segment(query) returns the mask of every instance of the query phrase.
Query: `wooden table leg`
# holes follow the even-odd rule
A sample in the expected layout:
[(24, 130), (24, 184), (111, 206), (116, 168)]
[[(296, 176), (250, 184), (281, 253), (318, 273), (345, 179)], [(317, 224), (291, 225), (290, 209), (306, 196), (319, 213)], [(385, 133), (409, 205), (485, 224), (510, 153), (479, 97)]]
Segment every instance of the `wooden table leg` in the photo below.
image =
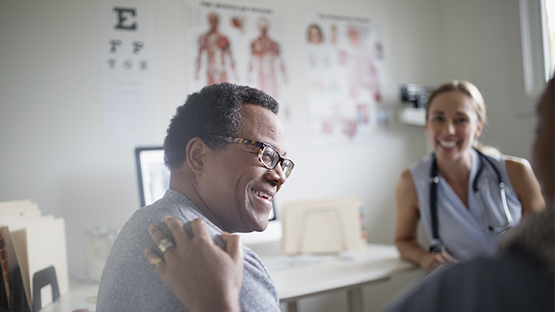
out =
[(353, 312), (362, 312), (363, 310), (362, 293), (362, 289), (360, 286), (359, 288), (355, 288), (347, 290), (348, 298), (348, 311)]

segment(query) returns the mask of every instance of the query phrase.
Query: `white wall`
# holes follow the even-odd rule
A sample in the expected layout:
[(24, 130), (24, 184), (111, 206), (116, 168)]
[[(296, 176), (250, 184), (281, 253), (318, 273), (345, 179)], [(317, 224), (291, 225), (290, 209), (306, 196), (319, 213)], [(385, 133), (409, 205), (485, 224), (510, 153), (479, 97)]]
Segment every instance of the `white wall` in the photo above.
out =
[(487, 143), (497, 146), (506, 154), (529, 158), (534, 133), (535, 121), (534, 116), (537, 97), (526, 95), (524, 88), (522, 52), (520, 29), (519, 1), (487, 0), (489, 1), (442, 1), (442, 23), (445, 53), (447, 60), (445, 71), (445, 79), (466, 79), (476, 84), (483, 93), (488, 110), (489, 125), (485, 129), (482, 139)]
[[(98, 224), (119, 228), (139, 206), (132, 142), (116, 147), (107, 145), (104, 140), (101, 97), (98, 10), (98, 1), (69, 0), (30, 1), (1, 0), (0, 5), (0, 200), (29, 198), (37, 202), (44, 213), (66, 218), (70, 273), (74, 276), (85, 275), (85, 231)], [(398, 87), (405, 83), (436, 85), (448, 79), (466, 79), (472, 81), (483, 91), (489, 111), (490, 126), (485, 130), (485, 143), (493, 142), (506, 153), (527, 157), (535, 123), (532, 113), (516, 116), (512, 108), (521, 99), (522, 73), (518, 12), (518, 0), (396, 0), (390, 1), (368, 0), (284, 0), (280, 1), (258, 0), (257, 5), (274, 7), (287, 13), (286, 26), (287, 44), (289, 51), (303, 51), (302, 15), (305, 10), (368, 17), (382, 24), (385, 34), (385, 55), (389, 71), (384, 92), (384, 101), (398, 107)], [(287, 129), (289, 155), (295, 160), (296, 168), (278, 198), (279, 202), (333, 196), (354, 195), (362, 198), (366, 206), (368, 237), (371, 242), (391, 243), (394, 227), (394, 187), (400, 172), (427, 152), (426, 140), (421, 129), (392, 122), (388, 131), (373, 135), (371, 146), (317, 149), (308, 144), (307, 114), (302, 52), (288, 55), (290, 80), (297, 103), (293, 110), (294, 119)], [(159, 145), (175, 108), (183, 102), (187, 93), (184, 69), (191, 70), (184, 62), (182, 6), (179, 0), (139, 0), (119, 2), (125, 4), (149, 4), (153, 7), (160, 111)], [(253, 4), (243, 0), (234, 3)]]

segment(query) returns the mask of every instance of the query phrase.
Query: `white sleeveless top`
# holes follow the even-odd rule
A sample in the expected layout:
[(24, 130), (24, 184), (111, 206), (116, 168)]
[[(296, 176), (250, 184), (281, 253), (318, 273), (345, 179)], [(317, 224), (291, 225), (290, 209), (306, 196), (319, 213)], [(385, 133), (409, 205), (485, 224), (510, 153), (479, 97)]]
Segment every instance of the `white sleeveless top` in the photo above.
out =
[[(507, 220), (502, 205), (501, 194), (497, 175), (490, 163), (484, 160), (484, 168), (479, 178), (478, 185), (478, 190), (484, 202), (485, 210), (481, 205), (474, 192), (472, 186), (480, 165), (480, 157), (476, 151), (472, 149), (472, 163), (469, 180), (468, 201), (468, 209), (441, 175), (437, 187), (437, 207), (438, 229), (439, 236), (448, 252), (456, 259), (460, 261), (468, 260), (477, 256), (490, 254), (496, 251), (500, 237), (504, 234), (492, 233), (487, 230), (486, 220), (493, 226), (506, 226)], [(420, 210), (420, 217), (429, 239), (432, 240), (432, 227), (430, 207), (430, 177), (432, 161), (432, 156), (427, 156), (409, 168), (417, 191)], [(515, 226), (520, 221), (522, 213), (522, 206), (515, 193), (507, 173), (505, 162), (502, 155), (488, 156), (498, 169), (504, 182), (508, 208), (512, 217), (511, 226)], [(483, 215), (486, 209), (488, 219)]]

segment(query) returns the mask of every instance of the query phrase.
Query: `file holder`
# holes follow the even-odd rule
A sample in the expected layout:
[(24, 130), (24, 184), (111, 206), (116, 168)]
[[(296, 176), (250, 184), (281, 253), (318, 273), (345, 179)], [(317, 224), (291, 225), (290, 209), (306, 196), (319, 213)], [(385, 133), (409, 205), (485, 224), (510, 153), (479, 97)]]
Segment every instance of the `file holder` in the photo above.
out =
[(11, 308), (7, 303), (7, 298), (2, 297), (0, 312), (23, 312), (40, 311), (42, 303), (41, 293), (41, 289), (50, 284), (52, 288), (52, 301), (59, 300), (60, 294), (55, 268), (51, 266), (38, 272), (33, 275), (33, 309), (31, 310), (29, 306), (25, 292), (25, 290), (21, 276), (21, 272), (18, 266), (12, 270), (11, 275), (13, 278), (13, 282), (10, 288), (10, 293), (12, 294), (11, 303)]
[(341, 253), (348, 250), (357, 252), (361, 251), (365, 243), (366, 238), (363, 226), (362, 203), (357, 197), (341, 197), (288, 203), (282, 205), (282, 223), (283, 227), (282, 252), (287, 255), (294, 255), (303, 253), (320, 254), (328, 254)]
[(11, 271), (12, 283), (10, 291), (12, 295), (12, 299), (11, 303), (12, 303), (11, 309), (5, 310), (1, 310), (8, 312), (31, 312), (30, 308), (28, 304), (27, 298), (25, 294), (25, 290), (19, 266), (17, 266)]
[(318, 208), (314, 209), (303, 211), (301, 218), (301, 232), (299, 236), (298, 248), (300, 253), (307, 252), (305, 242), (307, 242), (307, 227), (308, 221), (311, 216), (321, 216), (325, 214), (329, 214), (333, 215), (333, 223), (337, 228), (336, 234), (338, 234), (340, 246), (337, 251), (343, 251), (348, 249), (347, 240), (345, 236), (345, 230), (343, 226), (343, 221), (341, 215), (337, 209), (331, 208)]
[(57, 280), (55, 268), (51, 266), (47, 268), (37, 272), (33, 276), (33, 311), (39, 311), (41, 308), (41, 289), (47, 285), (51, 285), (52, 289), (52, 301), (56, 301), (60, 296), (60, 294)]

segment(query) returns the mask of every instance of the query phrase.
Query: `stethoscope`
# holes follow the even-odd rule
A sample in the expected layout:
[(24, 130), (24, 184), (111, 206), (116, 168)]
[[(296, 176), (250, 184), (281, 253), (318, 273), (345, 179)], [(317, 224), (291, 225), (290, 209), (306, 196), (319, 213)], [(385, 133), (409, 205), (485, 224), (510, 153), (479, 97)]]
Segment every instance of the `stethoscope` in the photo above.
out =
[[(508, 208), (504, 184), (499, 170), (490, 158), (477, 150), (480, 160), (480, 166), (472, 184), (473, 190), (483, 210), (485, 217), (485, 224), (487, 229), (490, 233), (497, 234), (503, 233), (511, 227), (512, 217)], [(492, 226), (489, 222), (488, 214), (483, 200), (478, 189), (478, 184), (479, 178), (483, 171), (485, 166), (485, 161), (491, 165), (497, 176), (500, 189), (502, 205), (505, 215), (506, 225), (502, 226)], [(437, 186), (439, 182), (439, 178), (436, 158), (434, 153), (432, 153), (432, 163), (430, 175), (430, 205), (432, 228), (432, 238), (429, 251), (433, 253), (445, 252), (444, 244), (439, 237), (438, 230), (437, 207)]]

